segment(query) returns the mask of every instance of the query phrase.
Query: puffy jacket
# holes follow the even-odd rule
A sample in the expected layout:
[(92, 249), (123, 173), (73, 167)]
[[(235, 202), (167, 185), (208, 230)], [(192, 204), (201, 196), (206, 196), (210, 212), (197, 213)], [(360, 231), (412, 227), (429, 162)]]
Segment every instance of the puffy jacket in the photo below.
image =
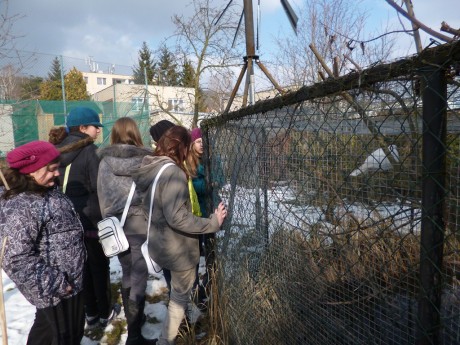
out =
[[(153, 154), (152, 150), (125, 144), (116, 144), (98, 150), (97, 153), (101, 160), (100, 162), (97, 182), (97, 186), (100, 209), (103, 217), (116, 216), (120, 218), (125, 206), (130, 189), (133, 182), (131, 175), (132, 171), (139, 168), (144, 156)], [(142, 206), (143, 193), (137, 187), (128, 212), (128, 217), (131, 215), (145, 215)], [(140, 229), (142, 234), (146, 232), (146, 229)]]
[[(8, 237), (3, 264), (3, 268), (27, 300), (39, 309), (57, 305), (61, 300), (75, 295), (82, 290), (84, 263), (86, 259), (86, 252), (83, 240), (83, 229), (76, 212), (69, 198), (56, 189), (52, 189), (43, 196), (36, 193), (24, 192), (7, 199), (0, 198), (0, 235), (2, 242), (4, 237)], [(66, 289), (70, 284), (73, 288), (69, 294)], [(0, 194), (4, 193), (4, 188), (0, 187)]]
[[(214, 214), (209, 218), (204, 218), (193, 215), (192, 211), (187, 179), (185, 174), (176, 164), (166, 168), (160, 177), (155, 191), (149, 239), (149, 254), (159, 265), (173, 271), (183, 271), (195, 267), (199, 261), (199, 234), (212, 233), (219, 231), (218, 217)], [(143, 205), (146, 216), (148, 217), (152, 184), (158, 172), (163, 165), (172, 161), (169, 157), (159, 156), (145, 156), (140, 169), (133, 173), (133, 178), (139, 189), (145, 193)]]
[(102, 218), (99, 205), (97, 193), (97, 179), (99, 163), (99, 159), (96, 153), (97, 147), (93, 142), (92, 138), (83, 133), (78, 132), (70, 133), (57, 147), (61, 149), (61, 161), (59, 169), (60, 174), (59, 178), (61, 187), (64, 182), (65, 170), (67, 165), (71, 164), (66, 190), (66, 194), (72, 201), (79, 216), (85, 231), (97, 231), (97, 224)]

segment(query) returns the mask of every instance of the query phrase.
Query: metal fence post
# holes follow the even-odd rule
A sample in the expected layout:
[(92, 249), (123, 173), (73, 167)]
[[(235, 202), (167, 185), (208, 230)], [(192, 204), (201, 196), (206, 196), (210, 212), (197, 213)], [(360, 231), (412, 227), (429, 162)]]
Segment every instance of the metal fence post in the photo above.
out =
[(417, 334), (416, 345), (432, 344), (442, 344), (441, 318), (442, 270), (444, 227), (443, 213), (444, 209), (446, 192), (446, 155), (447, 89), (444, 69), (427, 67), (420, 70), (421, 75), (425, 82), (426, 87), (423, 93), (423, 125), (422, 164), (423, 168), (422, 177), (422, 213), (420, 255), (420, 284)]
[(65, 85), (64, 66), (63, 58), (61, 54), (60, 58), (61, 76), (61, 82), (62, 94), (63, 106), (64, 114), (66, 117), (67, 113), (66, 100)]

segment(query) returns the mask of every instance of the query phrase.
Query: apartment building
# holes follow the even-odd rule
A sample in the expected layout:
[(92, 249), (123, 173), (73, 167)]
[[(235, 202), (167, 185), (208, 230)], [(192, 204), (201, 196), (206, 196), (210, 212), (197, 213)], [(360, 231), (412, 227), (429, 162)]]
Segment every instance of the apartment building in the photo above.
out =
[(105, 104), (105, 108), (112, 107), (117, 108), (112, 112), (126, 116), (134, 116), (140, 113), (148, 113), (150, 123), (153, 124), (163, 119), (167, 119), (173, 122), (181, 124), (186, 127), (190, 127), (193, 119), (194, 103), (195, 94), (193, 88), (180, 87), (174, 86), (148, 85), (147, 87), (144, 85), (124, 83), (116, 83), (92, 95), (91, 99), (96, 102), (101, 102)]
[(100, 72), (82, 72), (85, 81), (88, 94), (92, 95), (104, 89), (113, 85), (122, 84), (134, 84), (133, 77), (134, 76), (109, 73), (98, 71)]

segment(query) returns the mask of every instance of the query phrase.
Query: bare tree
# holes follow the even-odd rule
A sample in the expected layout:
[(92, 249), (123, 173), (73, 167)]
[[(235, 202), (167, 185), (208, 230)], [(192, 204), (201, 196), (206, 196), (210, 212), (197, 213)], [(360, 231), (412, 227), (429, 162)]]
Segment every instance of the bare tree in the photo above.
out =
[(0, 2), (0, 57), (4, 57), (8, 56), (11, 51), (15, 50), (15, 44), (18, 37), (14, 35), (13, 30), (12, 30), (15, 22), (23, 16), (17, 14), (13, 14), (13, 15), (9, 13), (9, 0), (4, 0)]
[(19, 85), (18, 85), (20, 81), (18, 77), (17, 78), (17, 73), (16, 69), (13, 65), (9, 64), (0, 68), (0, 99), (9, 100), (13, 99), (18, 98), (19, 90)]
[(0, 1), (0, 58), (2, 62), (0, 69), (0, 99), (10, 99), (19, 98), (20, 85), (23, 78), (20, 77), (20, 73), (26, 65), (30, 65), (31, 60), (31, 56), (23, 56), (17, 48), (16, 45), (20, 36), (15, 35), (13, 29), (15, 23), (24, 16), (23, 15), (17, 14), (10, 14), (9, 9), (9, 0)]
[(202, 90), (204, 83), (204, 79), (219, 69), (225, 69), (237, 63), (240, 58), (241, 54), (236, 54), (231, 48), (233, 39), (239, 18), (239, 13), (235, 13), (233, 5), (229, 7), (225, 13), (221, 16), (223, 8), (216, 6), (212, 0), (193, 0), (189, 6), (193, 6), (193, 11), (192, 15), (188, 17), (176, 15), (172, 18), (176, 28), (176, 34), (179, 52), (186, 55), (193, 65), (195, 71), (194, 94), (194, 113), (192, 127), (197, 125), (200, 107), (203, 103), (201, 99), (203, 96)]
[(386, 59), (391, 51), (392, 42), (391, 37), (384, 36), (378, 41), (373, 41), (364, 35), (364, 29), (366, 21), (366, 14), (359, 0), (304, 0), (303, 4), (298, 13), (302, 13), (299, 20), (297, 36), (293, 35), (289, 37), (280, 37), (277, 43), (279, 48), (276, 58), (279, 66), (277, 78), (285, 85), (294, 87), (313, 83), (321, 79), (317, 73), (322, 69), (319, 62), (309, 47), (310, 43), (316, 46), (321, 56), (332, 66), (333, 60), (337, 62), (337, 73), (342, 74), (360, 66), (366, 66), (373, 62)]

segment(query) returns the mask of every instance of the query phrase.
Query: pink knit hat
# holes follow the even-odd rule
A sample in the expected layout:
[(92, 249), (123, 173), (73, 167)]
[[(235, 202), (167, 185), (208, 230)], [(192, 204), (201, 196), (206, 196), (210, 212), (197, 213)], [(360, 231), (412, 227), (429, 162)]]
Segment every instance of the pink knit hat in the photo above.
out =
[(202, 138), (202, 133), (200, 128), (194, 128), (191, 132), (191, 139), (192, 143), (196, 140), (200, 138)]
[(21, 174), (28, 174), (36, 171), (45, 166), (60, 156), (60, 152), (50, 143), (45, 141), (33, 141), (16, 148), (7, 154), (6, 160), (11, 168), (18, 169)]

